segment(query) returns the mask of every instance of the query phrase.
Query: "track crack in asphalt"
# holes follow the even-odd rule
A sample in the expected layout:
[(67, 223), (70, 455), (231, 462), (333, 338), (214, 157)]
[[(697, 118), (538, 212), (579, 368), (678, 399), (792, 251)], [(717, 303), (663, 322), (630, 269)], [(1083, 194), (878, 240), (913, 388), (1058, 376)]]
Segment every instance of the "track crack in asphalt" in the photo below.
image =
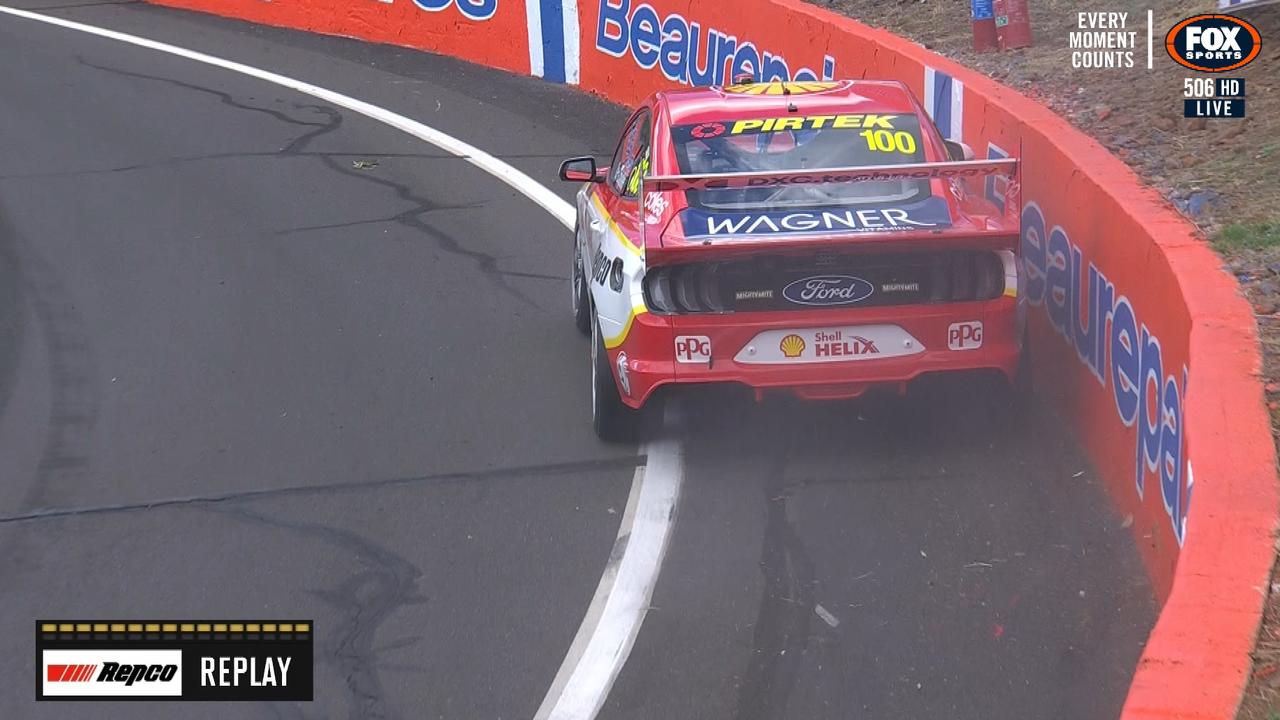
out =
[(353, 720), (389, 720), (399, 716), (388, 707), (378, 673), (379, 664), (374, 644), (378, 629), (392, 613), (403, 606), (429, 603), (429, 598), (419, 592), (418, 582), (423, 574), (419, 568), (399, 555), (352, 532), (315, 523), (292, 522), (270, 517), (235, 506), (223, 506), (214, 510), (254, 524), (279, 528), (315, 538), (352, 554), (362, 568), (332, 588), (310, 591), (337, 611), (338, 619), (336, 626), (327, 629), (317, 660), (335, 662), (352, 698), (352, 706), (347, 716)]
[(386, 179), (345, 166), (331, 157), (321, 157), (320, 161), (335, 172), (391, 189), (404, 201), (411, 203), (413, 207), (384, 219), (417, 231), (434, 240), (439, 247), (448, 253), (473, 260), (480, 271), (502, 290), (513, 297), (530, 306), (545, 310), (529, 295), (511, 285), (498, 265), (498, 260), (495, 256), (477, 250), (466, 248), (454, 238), (427, 223), (423, 218), (427, 213), (443, 209), (459, 209), (449, 206), (439, 205), (417, 195), (405, 184)]
[(72, 508), (45, 508), (0, 517), (0, 525), (32, 522), (57, 518), (114, 513), (131, 512), (186, 505), (212, 505), (234, 501), (273, 497), (306, 495), (375, 489), (414, 484), (456, 484), (497, 479), (547, 477), (571, 474), (631, 469), (647, 463), (647, 455), (628, 455), (618, 458), (497, 468), (478, 471), (446, 473), (384, 479), (362, 480), (315, 485), (300, 485), (197, 496), (159, 499), (135, 503)]
[[(416, 193), (408, 185), (351, 168), (324, 154), (312, 155), (333, 172), (392, 190), (399, 199), (409, 204), (410, 208), (373, 222), (389, 222), (398, 224), (427, 237), (447, 253), (471, 260), (486, 278), (505, 293), (532, 307), (543, 309), (531, 296), (510, 284), (507, 273), (498, 267), (498, 259), (491, 254), (465, 247), (456, 239), (425, 221), (424, 216), (441, 210), (473, 208), (475, 204), (452, 205), (437, 203)], [(304, 149), (317, 138), (339, 130), (343, 122), (343, 115), (332, 107), (316, 104), (294, 104), (294, 108), (314, 111), (327, 117), (324, 121), (300, 120), (278, 110), (245, 104), (227, 92), (167, 77), (131, 71), (94, 63), (77, 56), (77, 63), (111, 74), (167, 84), (184, 89), (214, 96), (222, 103), (238, 110), (261, 113), (287, 124), (313, 128), (292, 140), (273, 155), (284, 157), (299, 157)]]
[(765, 522), (760, 565), (765, 581), (754, 632), (751, 657), (741, 683), (734, 719), (739, 720), (770, 720), (784, 717), (788, 701), (794, 689), (809, 641), (811, 623), (815, 613), (817, 584), (815, 567), (788, 512), (789, 492), (784, 480), (784, 473), (796, 436), (795, 429), (778, 428), (777, 437), (786, 438), (775, 450), (764, 482)]
[[(331, 122), (317, 122), (296, 119), (279, 110), (249, 105), (237, 100), (229, 93), (211, 88), (167, 77), (125, 70), (120, 68), (94, 63), (77, 54), (76, 59), (78, 64), (114, 75), (167, 84), (184, 89), (214, 96), (222, 103), (234, 109), (264, 114), (286, 124), (316, 128), (323, 132), (328, 132), (336, 129)], [(314, 137), (314, 131), (310, 131), (282, 148), (281, 152), (286, 154), (293, 149), (299, 149)], [(315, 104), (295, 105), (298, 109), (319, 109), (321, 106)], [(326, 108), (330, 113), (337, 114), (332, 108)]]

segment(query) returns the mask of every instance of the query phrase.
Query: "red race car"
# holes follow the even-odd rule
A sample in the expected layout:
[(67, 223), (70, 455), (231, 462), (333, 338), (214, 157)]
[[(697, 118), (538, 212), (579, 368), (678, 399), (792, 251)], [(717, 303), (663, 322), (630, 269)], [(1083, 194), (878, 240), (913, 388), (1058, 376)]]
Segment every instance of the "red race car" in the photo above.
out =
[(975, 160), (966, 146), (943, 138), (909, 90), (899, 82), (845, 81), (747, 84), (656, 93), (639, 106), (626, 125), (610, 166), (599, 168), (593, 158), (574, 158), (561, 165), (561, 179), (586, 183), (577, 196), (578, 223), (574, 235), (572, 305), (577, 327), (592, 337), (593, 417), (597, 434), (611, 441), (633, 436), (639, 411), (660, 386), (729, 382), (749, 386), (760, 399), (767, 391), (786, 391), (807, 399), (853, 398), (877, 384), (900, 388), (925, 373), (995, 370), (1013, 382), (1020, 364), (1024, 310), (1018, 300), (1020, 209), (1015, 159)]

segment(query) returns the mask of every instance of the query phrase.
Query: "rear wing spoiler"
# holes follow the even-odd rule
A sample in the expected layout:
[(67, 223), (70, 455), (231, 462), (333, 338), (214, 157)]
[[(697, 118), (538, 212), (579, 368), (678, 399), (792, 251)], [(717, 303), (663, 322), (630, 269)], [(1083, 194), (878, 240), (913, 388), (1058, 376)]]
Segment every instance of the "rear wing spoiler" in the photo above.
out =
[[(641, 242), (648, 248), (650, 233), (663, 233), (657, 225), (670, 223), (675, 218), (665, 216), (661, 210), (651, 214), (650, 207), (668, 207), (666, 202), (650, 203), (650, 196), (660, 197), (662, 193), (697, 190), (773, 188), (831, 183), (853, 183), (895, 181), (944, 180), (952, 182), (958, 195), (983, 196), (995, 203), (1004, 222), (1016, 224), (1021, 212), (1019, 172), (1019, 160), (1014, 158), (923, 163), (762, 172), (749, 172), (697, 175), (651, 176), (642, 181), (641, 203), (647, 212), (642, 213)], [(776, 248), (793, 241), (806, 242), (803, 236), (786, 237), (778, 236), (767, 241)], [(741, 237), (723, 237), (733, 244), (753, 244), (760, 240)], [(895, 241), (905, 240), (910, 235), (923, 235), (923, 232), (897, 231), (892, 236)], [(980, 232), (980, 235), (1004, 236), (1009, 233)], [(712, 243), (704, 238), (701, 243), (682, 247), (688, 248)]]
[(667, 192), (697, 190), (767, 188), (809, 184), (946, 179), (984, 179), (990, 177), (1016, 178), (1018, 164), (1016, 157), (992, 160), (972, 160), (880, 166), (867, 166), (806, 170), (763, 172), (749, 172), (703, 175), (655, 176), (644, 179), (644, 192)]

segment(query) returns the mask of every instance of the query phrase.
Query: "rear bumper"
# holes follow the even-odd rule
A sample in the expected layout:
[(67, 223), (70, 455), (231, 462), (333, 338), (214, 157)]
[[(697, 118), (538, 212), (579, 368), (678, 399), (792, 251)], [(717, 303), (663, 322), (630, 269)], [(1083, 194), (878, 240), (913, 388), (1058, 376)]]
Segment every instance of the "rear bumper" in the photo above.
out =
[[(1022, 339), (1017, 301), (1009, 296), (990, 301), (936, 305), (718, 315), (663, 316), (645, 312), (636, 316), (623, 343), (609, 351), (615, 377), (619, 372), (619, 353), (625, 353), (626, 382), (618, 385), (631, 391), (622, 393), (623, 402), (632, 407), (641, 407), (658, 388), (672, 384), (737, 383), (760, 391), (783, 390), (811, 399), (854, 397), (878, 385), (902, 385), (926, 373), (996, 370), (1010, 379), (1016, 374)], [(822, 362), (800, 360), (748, 361), (748, 345), (754, 350), (762, 333), (769, 333), (770, 351), (777, 353), (779, 331), (795, 331), (813, 340), (815, 329), (886, 325), (899, 327), (913, 341), (878, 349), (886, 355), (862, 354), (853, 359)], [(676, 338), (700, 337), (710, 341), (710, 361), (676, 362)], [(982, 323), (982, 346), (953, 350), (950, 336), (954, 325)]]

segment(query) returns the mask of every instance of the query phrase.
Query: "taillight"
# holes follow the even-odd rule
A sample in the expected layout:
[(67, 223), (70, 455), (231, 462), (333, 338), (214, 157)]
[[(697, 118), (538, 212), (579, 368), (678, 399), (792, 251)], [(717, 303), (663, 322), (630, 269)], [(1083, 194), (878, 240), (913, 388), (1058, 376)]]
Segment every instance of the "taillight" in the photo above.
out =
[(975, 277), (973, 256), (966, 253), (954, 257), (951, 264), (951, 270), (952, 280), (951, 285), (952, 301), (959, 301), (975, 299)]
[(1000, 257), (993, 253), (983, 252), (975, 255), (975, 298), (981, 300), (987, 300), (999, 297), (1003, 294), (1005, 281), (1003, 264)]
[(697, 312), (699, 304), (696, 283), (696, 271), (693, 267), (679, 266), (671, 269), (672, 281), (672, 286), (678, 309), (685, 312)]
[(648, 272), (645, 277), (644, 284), (646, 299), (646, 304), (652, 311), (670, 313), (675, 311), (674, 295), (671, 288), (670, 274), (664, 270), (655, 269)]
[(956, 302), (989, 300), (1000, 296), (1004, 291), (1004, 274), (1003, 265), (998, 255), (987, 252), (955, 252), (932, 256), (929, 263), (930, 293), (930, 302)]
[(645, 280), (646, 303), (651, 310), (661, 313), (720, 313), (728, 310), (721, 297), (718, 266), (712, 264), (663, 267), (651, 269), (647, 274)]

